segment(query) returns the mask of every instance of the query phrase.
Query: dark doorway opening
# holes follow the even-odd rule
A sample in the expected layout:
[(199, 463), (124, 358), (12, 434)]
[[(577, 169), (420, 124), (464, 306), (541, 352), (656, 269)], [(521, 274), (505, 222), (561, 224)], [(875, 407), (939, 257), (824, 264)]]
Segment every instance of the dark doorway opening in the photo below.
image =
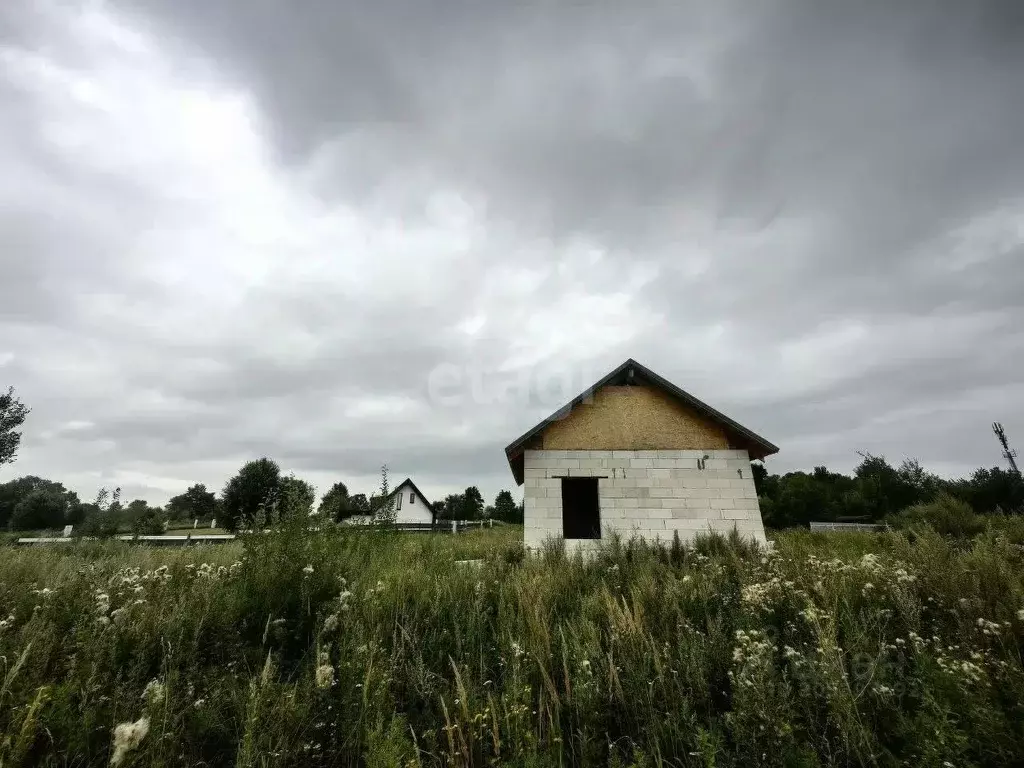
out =
[(598, 496), (598, 478), (562, 478), (562, 498), (563, 536), (568, 539), (600, 539), (601, 535)]

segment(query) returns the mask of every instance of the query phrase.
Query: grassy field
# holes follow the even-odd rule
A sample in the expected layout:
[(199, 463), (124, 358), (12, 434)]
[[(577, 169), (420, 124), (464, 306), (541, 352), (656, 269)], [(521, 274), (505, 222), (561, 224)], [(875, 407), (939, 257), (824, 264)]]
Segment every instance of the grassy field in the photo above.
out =
[[(1014, 530), (988, 531), (966, 542), (934, 535), (786, 533), (770, 554), (715, 538), (664, 550), (616, 543), (586, 563), (553, 550), (538, 558), (523, 558), (514, 527), (454, 536), (290, 531), (220, 546), (170, 550), (86, 542), (61, 550), (0, 549), (0, 764), (97, 765), (637, 766), (868, 765), (961, 766), (1019, 765), (1024, 749), (1024, 556)], [(478, 557), (483, 565), (455, 564)]]

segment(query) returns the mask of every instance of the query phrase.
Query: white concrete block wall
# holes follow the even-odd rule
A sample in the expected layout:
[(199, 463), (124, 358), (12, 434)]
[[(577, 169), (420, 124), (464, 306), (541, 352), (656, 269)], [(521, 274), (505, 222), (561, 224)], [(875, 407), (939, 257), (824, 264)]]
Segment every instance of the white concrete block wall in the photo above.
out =
[[(603, 537), (615, 532), (627, 539), (635, 535), (650, 540), (671, 541), (675, 532), (685, 542), (701, 532), (715, 531), (726, 534), (735, 529), (743, 536), (765, 543), (765, 536), (748, 453), (742, 450), (673, 451), (554, 451), (526, 450), (524, 457), (524, 536), (526, 547), (537, 547), (550, 537), (562, 537), (561, 477), (598, 477), (598, 494)], [(698, 469), (698, 460), (707, 455), (704, 469)]]

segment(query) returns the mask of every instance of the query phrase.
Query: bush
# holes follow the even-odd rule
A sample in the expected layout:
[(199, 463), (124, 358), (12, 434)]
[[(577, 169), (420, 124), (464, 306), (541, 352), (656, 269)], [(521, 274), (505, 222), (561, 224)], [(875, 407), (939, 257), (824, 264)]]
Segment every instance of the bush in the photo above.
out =
[(115, 536), (121, 531), (124, 523), (124, 510), (116, 507), (103, 509), (93, 506), (93, 508), (76, 530), (79, 535), (83, 536), (103, 538)]
[(164, 533), (164, 520), (158, 509), (147, 508), (131, 520), (131, 528), (133, 533), (141, 535), (158, 535)]
[(948, 494), (942, 493), (933, 501), (912, 506), (890, 520), (894, 527), (911, 530), (927, 526), (942, 535), (963, 539), (970, 539), (985, 530), (985, 518), (974, 513), (969, 504)]

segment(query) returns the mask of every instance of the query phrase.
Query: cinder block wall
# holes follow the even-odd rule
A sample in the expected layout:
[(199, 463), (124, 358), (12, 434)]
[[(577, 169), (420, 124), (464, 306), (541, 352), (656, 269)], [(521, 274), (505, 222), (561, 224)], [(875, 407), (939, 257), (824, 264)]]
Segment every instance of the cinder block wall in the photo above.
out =
[[(562, 537), (561, 477), (598, 477), (599, 503), (603, 538), (616, 531), (625, 539), (635, 535), (651, 540), (657, 539), (671, 541), (676, 531), (684, 542), (700, 532), (716, 531), (727, 534), (735, 527), (742, 536), (765, 543), (765, 536), (748, 454), (745, 450), (647, 450), (629, 451), (527, 450), (525, 454), (524, 505), (524, 539), (527, 547), (537, 547), (548, 537)], [(698, 469), (698, 459), (709, 456), (703, 469)]]

